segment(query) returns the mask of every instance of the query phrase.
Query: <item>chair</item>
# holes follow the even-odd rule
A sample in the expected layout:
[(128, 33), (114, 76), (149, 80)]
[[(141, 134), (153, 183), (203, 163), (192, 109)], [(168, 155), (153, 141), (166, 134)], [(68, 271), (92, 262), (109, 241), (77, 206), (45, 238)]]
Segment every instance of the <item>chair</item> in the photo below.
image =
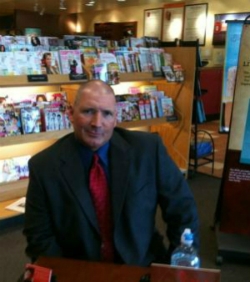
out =
[(208, 132), (204, 130), (197, 130), (196, 133), (192, 132), (191, 142), (190, 143), (189, 164), (194, 173), (196, 172), (198, 167), (207, 164), (211, 163), (212, 174), (214, 171), (214, 154), (215, 150), (214, 141), (212, 135)]

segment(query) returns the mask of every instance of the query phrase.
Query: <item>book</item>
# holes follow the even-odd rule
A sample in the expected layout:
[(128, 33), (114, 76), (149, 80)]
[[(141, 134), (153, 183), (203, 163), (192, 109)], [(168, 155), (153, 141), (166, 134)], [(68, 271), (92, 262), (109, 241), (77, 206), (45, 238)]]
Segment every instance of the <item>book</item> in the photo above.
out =
[(152, 65), (151, 57), (149, 48), (144, 47), (140, 47), (139, 50), (139, 55), (138, 53), (139, 58), (140, 70), (142, 72), (151, 72), (153, 70)]
[[(6, 108), (2, 110), (4, 111), (0, 111), (0, 119), (4, 121), (5, 131), (6, 136), (12, 136), (21, 135), (21, 126), (19, 116), (19, 112), (13, 108), (7, 109), (9, 108)], [(1, 131), (0, 134), (1, 136)]]
[(132, 120), (129, 110), (130, 108), (129, 102), (127, 101), (120, 101), (116, 103), (117, 118), (117, 122), (130, 121)]
[(161, 72), (162, 69), (161, 68), (163, 64), (163, 56), (164, 50), (160, 48), (151, 48), (149, 49), (150, 51), (151, 60), (152, 64), (152, 68), (154, 72)]
[(47, 268), (43, 267), (33, 264), (26, 264), (25, 268), (24, 277), (24, 281), (29, 282), (35, 281), (40, 282), (49, 282), (51, 281), (52, 273), (52, 269)]
[(17, 74), (16, 69), (16, 64), (14, 54), (13, 52), (0, 52), (0, 75), (2, 76), (6, 76), (13, 75)]
[(112, 63), (112, 62), (107, 64), (107, 83), (110, 85), (114, 85), (119, 84), (119, 79), (120, 81), (119, 74), (119, 68), (117, 63)]
[(21, 116), (22, 130), (23, 134), (26, 134), (37, 133), (41, 132), (41, 117), (40, 110), (38, 107), (32, 106), (34, 107), (27, 107), (21, 108), (21, 112), (20, 110)]
[(60, 103), (54, 103), (47, 105), (44, 109), (44, 115), (45, 131), (50, 131), (61, 130), (66, 128), (65, 121), (65, 112), (62, 111)]
[(17, 51), (14, 52), (15, 66), (15, 75), (33, 75), (42, 74), (41, 64), (40, 63), (40, 59), (37, 52)]
[(124, 53), (123, 51), (115, 51), (115, 55), (117, 60), (118, 68), (119, 66), (119, 71), (122, 73), (126, 72), (126, 66), (125, 62)]
[(174, 116), (174, 108), (173, 101), (171, 97), (169, 97), (165, 96), (161, 98), (162, 109), (163, 111), (163, 116), (169, 117)]
[(184, 71), (181, 65), (179, 64), (173, 64), (173, 69), (175, 76), (175, 81), (179, 82), (183, 82), (184, 80)]
[(61, 69), (60, 67), (58, 51), (37, 51), (38, 54), (40, 62), (42, 74), (59, 74), (61, 73)]
[(19, 176), (16, 170), (14, 160), (12, 159), (3, 159), (5, 160), (0, 160), (0, 183), (3, 183), (13, 181), (17, 181), (19, 178)]
[(28, 162), (31, 157), (30, 155), (26, 155), (28, 156), (24, 156), (16, 157), (12, 158), (14, 162), (15, 169), (18, 175), (18, 178), (19, 180), (28, 178), (29, 177), (29, 173)]
[(59, 57), (61, 66), (61, 70), (62, 74), (73, 74), (71, 75), (81, 74), (83, 73), (81, 57), (81, 50), (59, 50)]
[(107, 71), (107, 64), (105, 63), (98, 63), (100, 64), (95, 64), (93, 65), (91, 70), (92, 72), (93, 79), (99, 79), (105, 82), (108, 82), (107, 73), (108, 69)]
[(96, 48), (94, 47), (81, 47), (80, 50), (82, 51), (83, 61), (83, 62), (86, 67), (90, 67), (94, 65), (95, 64), (99, 63), (99, 60)]
[(175, 74), (173, 70), (172, 66), (168, 65), (169, 66), (162, 66), (162, 70), (167, 81), (170, 82), (175, 82), (176, 80)]

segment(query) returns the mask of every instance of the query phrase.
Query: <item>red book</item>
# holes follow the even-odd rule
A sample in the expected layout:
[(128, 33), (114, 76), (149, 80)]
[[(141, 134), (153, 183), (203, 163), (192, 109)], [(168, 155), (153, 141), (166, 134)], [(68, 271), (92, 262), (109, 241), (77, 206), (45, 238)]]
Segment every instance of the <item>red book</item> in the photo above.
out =
[(51, 269), (39, 266), (32, 264), (26, 264), (25, 269), (24, 278), (24, 282), (49, 282), (51, 281), (52, 271)]

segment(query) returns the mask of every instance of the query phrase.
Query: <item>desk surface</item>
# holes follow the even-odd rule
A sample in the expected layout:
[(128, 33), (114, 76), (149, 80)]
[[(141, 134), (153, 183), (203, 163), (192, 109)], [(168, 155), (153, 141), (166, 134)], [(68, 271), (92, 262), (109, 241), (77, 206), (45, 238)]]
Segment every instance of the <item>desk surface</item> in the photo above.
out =
[(90, 262), (57, 258), (41, 257), (36, 263), (37, 265), (49, 268), (53, 270), (53, 274), (55, 274), (58, 282), (72, 282), (70, 281), (79, 282), (139, 282), (142, 276), (149, 274), (151, 278), (150, 282), (220, 282), (220, 271), (212, 269), (196, 269), (173, 267), (166, 265), (158, 265), (156, 264), (149, 267), (142, 267), (94, 262)]

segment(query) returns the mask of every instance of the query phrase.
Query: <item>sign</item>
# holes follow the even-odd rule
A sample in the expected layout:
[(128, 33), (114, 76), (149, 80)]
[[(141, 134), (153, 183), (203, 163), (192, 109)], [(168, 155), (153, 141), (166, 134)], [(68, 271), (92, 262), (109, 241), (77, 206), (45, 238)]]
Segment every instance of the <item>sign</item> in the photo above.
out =
[(186, 5), (185, 7), (184, 26), (183, 37), (183, 41), (197, 41), (198, 38), (199, 40), (199, 45), (205, 45), (206, 29), (207, 12), (208, 8), (208, 3), (203, 4)]
[[(223, 175), (223, 180), (221, 189), (220, 212), (220, 231), (227, 233), (246, 235), (250, 236), (250, 212), (249, 208), (250, 204), (250, 172), (249, 151), (248, 145), (249, 147), (250, 96), (250, 56), (249, 52), (250, 48), (250, 24), (244, 24), (243, 26), (240, 47), (235, 91), (233, 103), (231, 128), (230, 128), (228, 148), (227, 147), (226, 158)], [(248, 150), (247, 159), (246, 157), (245, 150)]]

